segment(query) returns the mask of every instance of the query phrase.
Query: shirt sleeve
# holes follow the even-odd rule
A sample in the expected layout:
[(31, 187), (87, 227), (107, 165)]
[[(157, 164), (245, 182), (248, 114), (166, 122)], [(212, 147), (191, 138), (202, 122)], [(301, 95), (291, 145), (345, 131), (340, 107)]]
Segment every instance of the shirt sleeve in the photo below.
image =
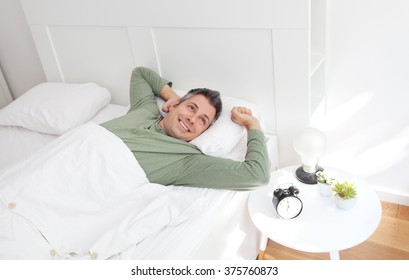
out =
[(202, 187), (226, 189), (241, 191), (251, 190), (268, 183), (270, 176), (270, 164), (266, 144), (266, 140), (262, 131), (256, 130), (248, 130), (247, 139), (248, 146), (245, 160), (242, 162), (199, 154), (187, 158), (184, 166), (184, 170), (177, 180), (176, 185), (185, 185), (195, 187)]
[(161, 77), (155, 72), (148, 68), (142, 67), (138, 67), (133, 70), (131, 77), (130, 86), (130, 111), (132, 111), (143, 106), (147, 104), (156, 104), (156, 97), (158, 97), (162, 88), (166, 85), (172, 86), (172, 83), (165, 79)]

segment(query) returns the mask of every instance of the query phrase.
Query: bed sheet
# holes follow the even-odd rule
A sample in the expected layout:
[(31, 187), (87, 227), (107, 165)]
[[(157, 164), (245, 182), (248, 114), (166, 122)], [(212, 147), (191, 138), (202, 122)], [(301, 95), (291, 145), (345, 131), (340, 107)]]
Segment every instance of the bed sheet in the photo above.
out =
[[(234, 192), (221, 190), (199, 189), (194, 189), (200, 196), (205, 197), (207, 202), (206, 211), (202, 211), (198, 216), (177, 226), (162, 227), (159, 231), (111, 258), (116, 259), (234, 259), (240, 258), (253, 259), (257, 256), (257, 240), (258, 232), (252, 223), (247, 211), (248, 192)], [(8, 127), (0, 126), (0, 170), (28, 157), (59, 136), (40, 133), (17, 127)], [(14, 226), (25, 232), (32, 232), (23, 238), (19, 244), (13, 244), (12, 247), (24, 247), (28, 253), (27, 258), (50, 258), (48, 252), (40, 254), (34, 253), (38, 247), (49, 248), (49, 244), (44, 244), (43, 237), (30, 226), (29, 227), (24, 219), (15, 217)], [(101, 123), (127, 113), (128, 107), (119, 105), (109, 104), (94, 117), (91, 121), (95, 123)], [(2, 244), (5, 249), (11, 244)], [(169, 186), (176, 189), (181, 187)]]
[[(27, 240), (20, 227), (15, 227), (15, 220), (23, 217), (26, 222), (25, 228), (31, 227), (42, 237), (44, 246), (38, 248), (38, 252), (52, 252), (51, 257), (66, 259), (108, 258), (123, 251), (132, 245), (137, 244), (167, 227), (176, 227), (212, 206), (212, 192), (201, 189), (182, 187), (168, 187), (163, 185), (150, 183), (142, 169), (127, 146), (116, 136), (102, 127), (90, 122), (72, 130), (55, 140), (28, 159), (3, 170), (0, 174), (0, 225), (0, 242), (11, 250), (0, 252), (6, 257), (26, 258), (26, 250), (19, 251), (20, 247), (12, 248), (16, 243), (15, 235), (21, 234)], [(7, 222), (12, 226), (6, 227)]]
[(176, 227), (168, 227), (138, 244), (113, 257), (115, 259), (140, 259), (183, 260), (190, 259), (194, 260), (245, 259), (256, 259), (259, 250), (260, 234), (252, 222), (248, 213), (247, 204), (249, 192), (239, 192), (203, 189), (202, 191), (210, 198), (211, 204), (206, 205), (206, 210), (201, 213), (194, 219), (190, 219)]

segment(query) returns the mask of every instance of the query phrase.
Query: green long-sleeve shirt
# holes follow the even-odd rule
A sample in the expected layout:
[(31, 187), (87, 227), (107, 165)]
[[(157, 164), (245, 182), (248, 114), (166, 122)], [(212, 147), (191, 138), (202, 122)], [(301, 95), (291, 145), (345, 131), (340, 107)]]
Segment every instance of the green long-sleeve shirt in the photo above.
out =
[(157, 106), (156, 100), (162, 88), (167, 84), (171, 86), (170, 82), (162, 78), (150, 69), (139, 67), (134, 70), (131, 77), (130, 94), (131, 107), (126, 115), (107, 122), (101, 125), (123, 140), (132, 152), (145, 172), (149, 181), (153, 183), (159, 183), (165, 185), (182, 185), (198, 187), (218, 188), (236, 190), (248, 190), (268, 182), (269, 178), (269, 163), (264, 134), (258, 130), (249, 130), (247, 134), (248, 148), (244, 162), (236, 161), (205, 155), (195, 146), (183, 140), (168, 136), (159, 124), (162, 117)]

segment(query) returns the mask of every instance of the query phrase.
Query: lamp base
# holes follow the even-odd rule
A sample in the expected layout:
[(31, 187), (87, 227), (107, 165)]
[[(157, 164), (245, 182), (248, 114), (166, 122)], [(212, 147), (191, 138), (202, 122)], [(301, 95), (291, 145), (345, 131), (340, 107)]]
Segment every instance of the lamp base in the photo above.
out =
[(307, 184), (317, 184), (317, 179), (316, 172), (321, 171), (324, 169), (318, 166), (316, 171), (313, 173), (308, 173), (304, 171), (302, 166), (300, 166), (296, 171), (296, 178), (301, 182)]

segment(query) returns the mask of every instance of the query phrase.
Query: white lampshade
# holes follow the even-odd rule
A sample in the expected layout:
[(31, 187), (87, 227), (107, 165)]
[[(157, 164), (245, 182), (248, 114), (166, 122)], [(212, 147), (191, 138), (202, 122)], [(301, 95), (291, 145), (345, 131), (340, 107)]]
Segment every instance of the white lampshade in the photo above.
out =
[[(314, 173), (321, 169), (318, 165), (319, 159), (324, 152), (326, 144), (326, 138), (324, 134), (319, 130), (315, 128), (309, 127), (304, 129), (294, 138), (293, 143), (293, 147), (296, 152), (300, 157), (303, 165), (302, 170), (297, 172), (305, 172), (304, 176), (310, 176), (312, 177), (305, 180), (313, 180), (310, 182), (306, 182), (312, 184), (316, 183), (316, 177)], [(300, 180), (303, 181), (303, 178)]]

